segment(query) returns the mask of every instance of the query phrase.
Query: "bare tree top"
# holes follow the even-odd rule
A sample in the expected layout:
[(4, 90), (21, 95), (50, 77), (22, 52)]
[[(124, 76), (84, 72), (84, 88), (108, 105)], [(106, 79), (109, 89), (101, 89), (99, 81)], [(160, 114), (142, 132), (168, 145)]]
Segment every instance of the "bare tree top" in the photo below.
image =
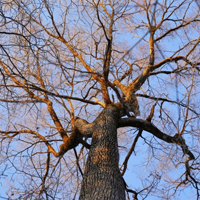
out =
[[(0, 4), (0, 106), (1, 114), (0, 121), (1, 161), (2, 167), (0, 179), (11, 172), (8, 197), (27, 199), (35, 198), (48, 199), (77, 198), (86, 157), (89, 150), (97, 116), (104, 109), (115, 105), (119, 110), (118, 131), (119, 149), (121, 154), (120, 167), (122, 174), (128, 173), (133, 164), (129, 162), (130, 158), (138, 159), (142, 170), (146, 169), (146, 174), (140, 174), (141, 184), (129, 191), (135, 194), (139, 200), (154, 195), (158, 198), (174, 199), (183, 189), (187, 192), (187, 187), (192, 187), (191, 198), (199, 199), (199, 122), (200, 108), (199, 87), (200, 59), (199, 55), (200, 29), (199, 1), (189, 0), (180, 1), (171, 0), (156, 1), (102, 0), (69, 1), (31, 0), (20, 1), (12, 0), (7, 1), (3, 0)], [(170, 169), (178, 174), (171, 174)], [(132, 177), (137, 177), (135, 172)]]

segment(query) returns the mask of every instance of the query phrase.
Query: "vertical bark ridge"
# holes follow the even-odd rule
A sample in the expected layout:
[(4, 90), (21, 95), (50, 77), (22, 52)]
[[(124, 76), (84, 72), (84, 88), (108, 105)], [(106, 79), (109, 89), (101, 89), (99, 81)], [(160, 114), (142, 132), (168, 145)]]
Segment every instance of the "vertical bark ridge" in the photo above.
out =
[(118, 165), (119, 161), (118, 144), (117, 139), (117, 123), (119, 112), (117, 108), (113, 106), (110, 106), (105, 109), (102, 112), (99, 116), (95, 121), (94, 130), (92, 138), (92, 142), (86, 165), (81, 188), (80, 196), (79, 200), (125, 200), (125, 186), (121, 175), (119, 169)]

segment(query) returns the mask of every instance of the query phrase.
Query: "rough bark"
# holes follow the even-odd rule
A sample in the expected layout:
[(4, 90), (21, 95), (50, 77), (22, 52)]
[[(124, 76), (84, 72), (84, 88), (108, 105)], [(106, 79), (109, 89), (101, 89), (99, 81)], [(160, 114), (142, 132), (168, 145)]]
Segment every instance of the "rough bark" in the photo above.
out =
[(125, 185), (118, 166), (119, 160), (118, 146), (117, 137), (117, 124), (119, 113), (118, 107), (110, 106), (105, 108), (102, 112), (93, 123), (94, 123), (94, 127), (92, 137), (92, 142), (85, 169), (82, 184), (79, 200), (125, 200)]

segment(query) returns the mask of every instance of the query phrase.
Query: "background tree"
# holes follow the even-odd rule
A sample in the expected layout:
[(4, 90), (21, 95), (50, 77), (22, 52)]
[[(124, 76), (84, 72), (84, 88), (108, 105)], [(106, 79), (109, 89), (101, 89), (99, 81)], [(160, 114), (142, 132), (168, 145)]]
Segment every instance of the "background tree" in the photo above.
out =
[[(80, 195), (80, 199), (130, 199), (132, 195), (137, 199), (157, 199), (178, 199), (179, 195), (185, 193), (192, 199), (199, 199), (199, 136), (200, 90), (199, 65), (200, 19), (198, 2), (191, 0), (135, 1), (123, 0), (87, 1), (47, 0), (2, 0), (0, 4), (0, 102), (1, 114), (0, 118), (1, 148), (0, 160), (1, 166), (1, 180), (7, 180), (7, 198), (12, 199), (77, 199)], [(123, 180), (128, 172), (130, 178)]]

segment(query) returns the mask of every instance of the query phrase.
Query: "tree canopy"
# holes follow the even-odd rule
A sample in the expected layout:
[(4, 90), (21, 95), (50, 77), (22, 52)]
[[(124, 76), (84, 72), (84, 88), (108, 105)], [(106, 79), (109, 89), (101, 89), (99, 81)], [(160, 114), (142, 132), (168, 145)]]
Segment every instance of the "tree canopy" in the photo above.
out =
[(198, 1), (192, 0), (135, 0), (37, 0), (1, 0), (0, 5), (0, 138), (1, 143), (0, 154), (0, 174), (1, 186), (8, 190), (4, 195), (0, 196), (11, 199), (77, 199), (79, 196), (84, 169), (90, 148), (95, 122), (101, 112), (111, 105), (117, 107), (120, 111), (117, 127), (118, 147), (120, 155), (119, 166), (120, 171), (126, 183), (126, 199), (145, 199), (178, 199), (180, 195), (184, 194), (191, 199), (199, 199), (200, 175), (199, 155), (200, 151), (200, 120), (200, 53), (200, 6)]

